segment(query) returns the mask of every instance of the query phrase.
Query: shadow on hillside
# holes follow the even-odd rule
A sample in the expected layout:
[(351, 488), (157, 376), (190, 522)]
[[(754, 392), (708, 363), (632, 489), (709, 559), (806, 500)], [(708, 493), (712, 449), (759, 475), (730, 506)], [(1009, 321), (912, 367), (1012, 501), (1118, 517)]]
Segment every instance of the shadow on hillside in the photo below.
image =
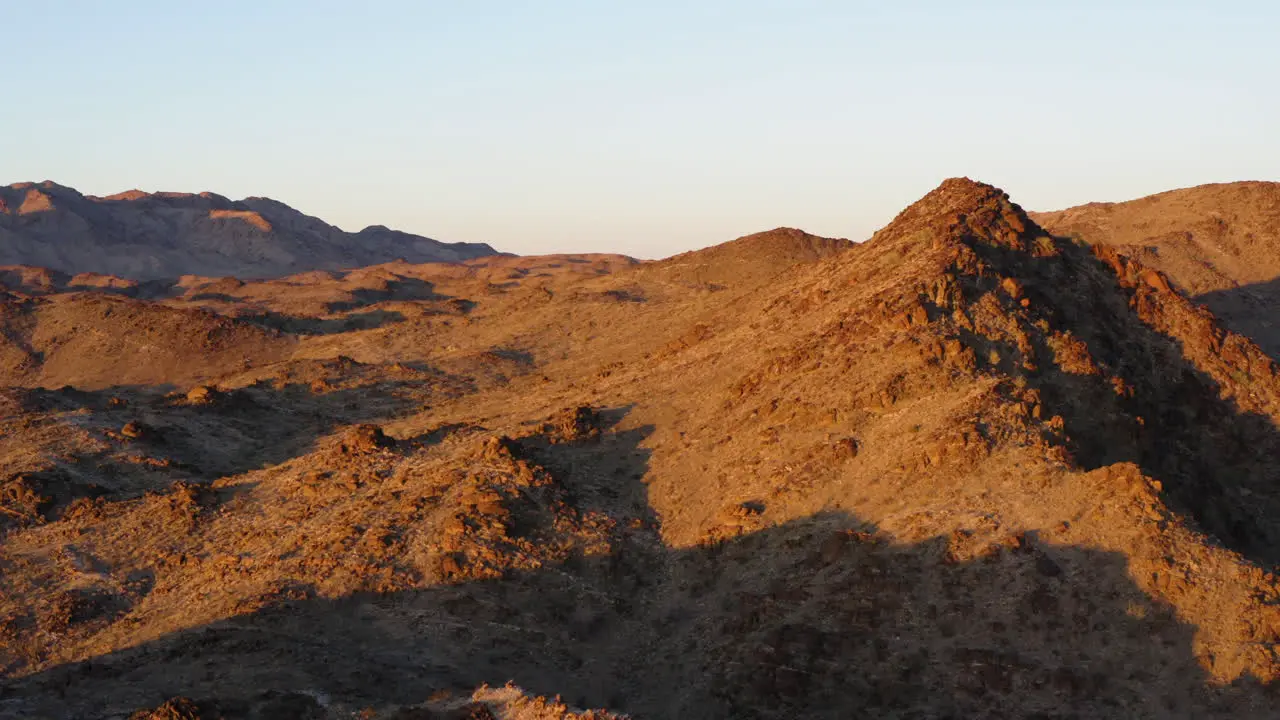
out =
[(273, 312), (258, 312), (250, 314), (236, 315), (237, 319), (264, 327), (295, 335), (329, 335), (378, 328), (405, 321), (405, 317), (401, 312), (376, 309), (352, 313), (336, 318), (323, 318), (296, 316)]
[(148, 448), (165, 453), (200, 477), (214, 478), (243, 472), (265, 466), (274, 465), (307, 452), (319, 437), (329, 434), (338, 426), (389, 419), (421, 406), (405, 391), (416, 384), (425, 392), (432, 384), (427, 379), (411, 382), (380, 379), (351, 388), (318, 389), (303, 381), (274, 385), (264, 382), (226, 393), (206, 405), (194, 405), (181, 401), (160, 401), (136, 413), (156, 430)]
[(351, 300), (325, 303), (325, 311), (342, 316), (324, 318), (289, 314), (266, 310), (242, 311), (234, 308), (244, 302), (244, 298), (218, 293), (204, 293), (193, 296), (191, 301), (214, 301), (227, 304), (233, 307), (221, 312), (242, 321), (293, 335), (327, 335), (379, 328), (407, 320), (403, 312), (367, 307), (380, 303), (396, 301), (403, 302), (438, 303), (438, 305), (424, 306), (420, 312), (433, 315), (465, 315), (475, 307), (475, 302), (466, 299), (436, 293), (432, 283), (413, 278), (403, 278), (387, 282), (383, 288), (361, 288), (350, 291)]
[(413, 377), (394, 379), (376, 375), (379, 366), (362, 366), (370, 376), (353, 388), (323, 386), (327, 364), (335, 381), (342, 381), (346, 360), (321, 361), (309, 376), (272, 384), (265, 381), (227, 392), (217, 392), (201, 403), (150, 387), (115, 387), (103, 391), (15, 389), (22, 412), (37, 415), (66, 413), (78, 427), (103, 441), (98, 452), (60, 454), (47, 468), (12, 479), (34, 494), (30, 497), (0, 497), (0, 508), (9, 508), (15, 517), (55, 517), (78, 498), (123, 500), (166, 489), (179, 480), (202, 482), (274, 465), (309, 452), (318, 440), (343, 425), (386, 420), (421, 407), (415, 393), (429, 394), (447, 377), (426, 367), (405, 368)]
[(513, 681), (531, 691), (653, 718), (935, 717), (1265, 717), (1263, 693), (1247, 686), (1213, 691), (1191, 651), (1195, 630), (1131, 585), (1122, 555), (1075, 548), (1037, 546), (968, 563), (947, 564), (944, 541), (897, 548), (844, 530), (864, 526), (853, 517), (828, 513), (712, 547), (669, 551), (653, 559), (654, 576), (631, 575), (636, 558), (596, 558), (540, 573), (388, 595), (361, 594), (336, 600), (304, 600), (166, 636), (162, 639), (9, 683), (0, 707), (61, 716), (93, 709), (128, 710), (180, 694), (218, 701), (226, 714), (293, 693), (299, 707), (317, 694), (358, 707), (417, 703), (442, 690), (464, 693), (479, 684)]
[[(885, 542), (868, 523), (845, 513), (827, 512), (715, 544), (686, 548), (664, 548), (654, 525), (618, 524), (610, 552), (497, 579), (438, 585), (419, 590), (328, 599), (298, 599), (20, 679), (0, 687), (0, 717), (31, 715), (95, 717), (158, 703), (177, 694), (216, 701), (226, 717), (276, 716), (309, 717), (318, 696), (356, 708), (416, 703), (442, 691), (466, 694), (478, 684), (514, 682), (535, 693), (557, 695), (578, 706), (604, 706), (650, 718), (1267, 717), (1267, 689), (1247, 683), (1212, 689), (1191, 648), (1195, 629), (1134, 586), (1122, 554), (1041, 544), (1033, 536), (960, 554), (946, 537), (908, 546)], [(648, 451), (639, 447), (648, 430), (640, 429), (565, 444), (544, 436), (516, 441), (518, 450), (556, 470), (556, 479), (584, 504), (627, 514), (642, 497)]]
[(386, 282), (383, 287), (354, 289), (350, 292), (351, 300), (328, 303), (327, 308), (330, 312), (344, 312), (388, 301), (445, 301), (453, 298), (436, 293), (434, 284), (417, 278), (405, 277)]
[(243, 298), (220, 292), (200, 292), (189, 297), (187, 300), (194, 303), (203, 302), (216, 302), (232, 304), (238, 304), (243, 302)]
[(1251, 339), (1276, 362), (1280, 363), (1280, 322), (1277, 318), (1277, 313), (1280, 309), (1280, 278), (1235, 288), (1207, 293), (1197, 296), (1195, 300), (1204, 304), (1232, 330)]
[[(1020, 317), (1011, 309), (1027, 339), (1030, 354), (1011, 343), (969, 334), (982, 365), (989, 349), (997, 350), (1000, 371), (1027, 379), (1029, 387), (1039, 391), (1041, 409), (1028, 408), (1046, 420), (1055, 415), (1063, 418), (1065, 439), (1076, 461), (1088, 469), (1129, 461), (1138, 464), (1144, 473), (1160, 481), (1171, 506), (1194, 517), (1199, 526), (1232, 549), (1265, 566), (1280, 562), (1280, 464), (1280, 433), (1271, 417), (1241, 410), (1212, 376), (1197, 367), (1184, 343), (1151, 327), (1139, 312), (1182, 312), (1171, 299), (1162, 306), (1150, 297), (1135, 298), (1135, 289), (1121, 287), (1113, 271), (1088, 250), (1065, 240), (1055, 240), (1061, 256), (1042, 257), (979, 243), (974, 248), (993, 266), (1022, 283), (1030, 312)], [(1089, 369), (1054, 342), (1046, 330), (1064, 331), (1085, 344), (1095, 366)], [(1014, 302), (998, 286), (1000, 276), (968, 277), (970, 300), (990, 291), (1012, 306)], [(1235, 391), (1247, 393), (1247, 377)]]

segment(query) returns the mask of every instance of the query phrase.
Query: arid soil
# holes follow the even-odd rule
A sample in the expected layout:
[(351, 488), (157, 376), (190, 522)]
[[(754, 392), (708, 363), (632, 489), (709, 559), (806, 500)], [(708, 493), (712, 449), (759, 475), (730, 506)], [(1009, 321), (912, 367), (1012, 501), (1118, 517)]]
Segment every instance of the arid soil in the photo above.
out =
[(1280, 557), (1280, 373), (1269, 354), (1184, 294), (1185, 284), (1116, 246), (1049, 235), (996, 187), (952, 178), (861, 245), (780, 229), (652, 263), (613, 256), (491, 257), (454, 264), (394, 264), (257, 281), (196, 277), (149, 285), (93, 277), (94, 287), (19, 267), (1, 278), (0, 505), (0, 718), (851, 718), (1276, 718), (1280, 585), (1272, 571)]

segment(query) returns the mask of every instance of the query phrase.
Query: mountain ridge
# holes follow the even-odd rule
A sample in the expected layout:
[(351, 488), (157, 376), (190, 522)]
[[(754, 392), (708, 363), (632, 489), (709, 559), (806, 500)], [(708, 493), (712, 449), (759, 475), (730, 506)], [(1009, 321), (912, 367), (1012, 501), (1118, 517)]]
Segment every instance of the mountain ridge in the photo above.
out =
[(38, 266), (73, 274), (91, 272), (142, 281), (174, 278), (188, 274), (255, 278), (276, 277), (316, 269), (339, 270), (402, 259), (412, 262), (451, 262), (497, 254), (490, 246), (476, 243), (443, 243), (429, 238), (373, 226), (351, 234), (270, 198), (250, 197), (236, 202), (215, 193), (144, 192), (136, 189), (102, 197), (83, 195), (74, 189), (47, 181), (0, 186), (0, 264)]
[[(997, 187), (953, 177), (906, 209), (867, 242), (854, 245), (781, 228), (654, 263), (612, 257), (482, 258), (458, 265), (385, 266), (264, 281), (189, 278), (184, 295), (104, 307), (97, 291), (13, 298), (3, 341), (49, 366), (0, 391), (0, 457), (12, 471), (0, 490), (0, 561), (10, 588), (0, 598), (1, 717), (126, 714), (135, 708), (209, 707), (196, 717), (364, 717), (405, 720), (504, 681), (571, 704), (658, 718), (1030, 717), (1271, 718), (1280, 681), (1280, 476), (1280, 381), (1275, 364), (1250, 340), (1225, 328), (1163, 273), (1109, 247), (1050, 234)], [(135, 385), (75, 365), (100, 355), (68, 345), (104, 321), (136, 347)], [(198, 371), (169, 365), (187, 343), (180, 307), (221, 352)]]

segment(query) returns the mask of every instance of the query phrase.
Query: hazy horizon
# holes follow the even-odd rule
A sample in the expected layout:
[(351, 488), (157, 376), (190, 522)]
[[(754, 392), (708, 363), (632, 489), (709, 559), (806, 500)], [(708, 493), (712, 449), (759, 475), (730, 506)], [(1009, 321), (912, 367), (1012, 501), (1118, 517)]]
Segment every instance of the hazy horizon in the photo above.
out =
[(362, 7), (294, 2), (187, 7), (145, 1), (120, 8), (86, 2), (11, 7), (0, 36), (23, 70), (0, 117), (3, 183), (50, 180), (98, 196), (136, 188), (271, 197), (349, 231), (380, 224), (446, 241), (486, 242), (507, 253), (616, 252), (658, 258), (782, 225), (860, 241), (947, 177), (962, 175), (1001, 186), (1028, 210), (1052, 210), (1092, 201), (1120, 201), (1181, 187), (1217, 182), (1280, 179), (1280, 145), (1272, 137), (1280, 102), (1266, 91), (1280, 53), (1268, 36), (1280, 10), (1265, 3), (1078, 3), (1048, 10), (1011, 2), (880, 4), (752, 1), (608, 7), (582, 2), (467, 5), (377, 3)]

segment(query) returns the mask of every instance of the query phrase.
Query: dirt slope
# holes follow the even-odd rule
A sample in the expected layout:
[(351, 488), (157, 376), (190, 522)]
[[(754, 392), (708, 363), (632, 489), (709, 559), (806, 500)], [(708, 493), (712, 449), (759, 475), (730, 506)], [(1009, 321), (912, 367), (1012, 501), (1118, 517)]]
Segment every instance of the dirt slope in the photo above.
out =
[(176, 277), (187, 274), (249, 278), (274, 277), (317, 269), (343, 269), (402, 259), (414, 262), (452, 262), (496, 253), (484, 244), (444, 243), (374, 225), (357, 233), (347, 233), (271, 199), (254, 197), (236, 202), (212, 193), (197, 194), (128, 192), (103, 198), (83, 195), (73, 189), (50, 182), (16, 184), (0, 188), (0, 264), (44, 267), (70, 274), (97, 273), (139, 280)]
[(4, 385), (51, 387), (67, 385), (94, 390), (115, 386), (188, 384), (237, 369), (288, 358), (296, 341), (293, 337), (200, 310), (169, 308), (116, 296), (93, 293), (74, 293), (35, 298), (13, 295), (0, 298), (0, 380)]
[(1271, 320), (1280, 308), (1280, 183), (1244, 182), (1185, 188), (1122, 203), (1094, 203), (1060, 211), (1031, 214), (1036, 221), (1055, 234), (1078, 237), (1090, 243), (1107, 244), (1153, 268), (1166, 272), (1175, 285), (1204, 303), (1230, 327), (1254, 339), (1275, 358), (1280, 357), (1280, 327)]
[[(187, 281), (187, 294), (138, 306), (206, 305), (246, 328), (274, 322), (291, 355), (251, 362), (190, 388), (10, 389), (0, 399), (0, 457), (13, 470), (2, 489), (0, 717), (124, 717), (135, 710), (203, 717), (558, 717), (590, 706), (649, 718), (942, 717), (1274, 717), (1280, 590), (1272, 570), (1279, 554), (1280, 379), (1271, 358), (1180, 293), (1164, 275), (1118, 252), (1050, 236), (996, 188), (953, 178), (859, 246), (778, 230), (653, 264), (600, 258), (497, 259), (483, 267), (398, 266), (261, 283)], [(337, 323), (349, 313), (381, 313), (359, 328)], [(330, 324), (296, 328), (253, 311)]]

